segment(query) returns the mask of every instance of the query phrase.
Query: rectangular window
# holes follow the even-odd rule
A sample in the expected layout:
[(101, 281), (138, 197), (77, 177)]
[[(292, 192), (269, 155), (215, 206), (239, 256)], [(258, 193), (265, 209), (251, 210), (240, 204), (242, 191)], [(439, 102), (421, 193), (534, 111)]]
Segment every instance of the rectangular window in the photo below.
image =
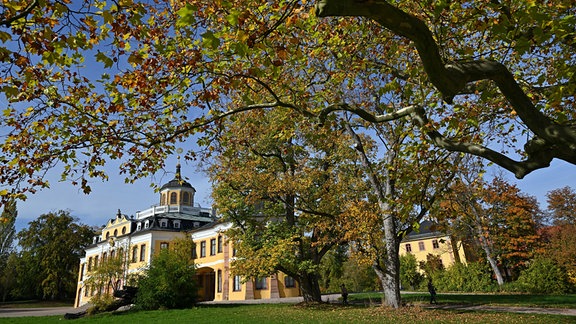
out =
[(99, 256), (95, 256), (94, 261), (94, 269), (97, 269), (99, 261)]
[(434, 249), (438, 249), (439, 248), (439, 244), (438, 240), (433, 240), (432, 243)]
[(221, 235), (218, 236), (217, 251), (218, 253), (222, 253), (223, 249), (223, 239)]
[(216, 239), (211, 239), (210, 242), (210, 255), (212, 256), (216, 254)]
[(197, 253), (196, 246), (195, 242), (192, 247), (192, 258), (194, 259), (198, 258)]
[(425, 247), (424, 242), (418, 242), (419, 249), (420, 251), (424, 251), (425, 249)]
[(140, 253), (140, 261), (145, 261), (146, 250), (146, 246), (144, 243), (142, 246), (141, 244)]
[(222, 270), (218, 270), (217, 273), (217, 292), (222, 292)]
[(284, 280), (285, 282), (285, 287), (288, 288), (295, 287), (295, 281), (293, 277), (287, 276), (286, 276)]
[(131, 260), (133, 264), (134, 263), (138, 261), (138, 247), (136, 246), (135, 245), (132, 249), (132, 256)]
[(93, 263), (92, 258), (93, 257), (89, 257), (87, 270), (90, 271), (92, 270), (92, 261)]
[(165, 242), (161, 242), (160, 244), (160, 248), (161, 250), (164, 249), (168, 249), (169, 245), (169, 243)]
[(233, 277), (233, 291), (241, 291), (241, 277), (237, 275)]
[(405, 246), (406, 252), (411, 252), (412, 250), (411, 246), (410, 244), (406, 244)]
[(267, 278), (265, 277), (261, 278), (256, 278), (255, 283), (255, 288), (258, 290), (262, 290), (267, 289)]
[(201, 258), (206, 257), (206, 241), (202, 241), (200, 245), (200, 256)]

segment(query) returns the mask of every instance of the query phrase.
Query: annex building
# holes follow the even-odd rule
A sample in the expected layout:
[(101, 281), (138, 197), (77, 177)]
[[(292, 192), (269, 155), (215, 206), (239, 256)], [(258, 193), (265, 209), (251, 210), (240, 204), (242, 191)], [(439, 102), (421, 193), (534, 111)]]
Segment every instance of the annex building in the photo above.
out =
[(422, 261), (426, 262), (429, 254), (438, 257), (442, 265), (446, 268), (457, 262), (466, 263), (467, 260), (464, 248), (463, 243), (442, 232), (435, 230), (433, 222), (427, 220), (420, 223), (418, 232), (412, 232), (403, 239), (400, 245), (400, 256), (409, 253), (413, 254), (418, 262)]
[[(93, 240), (92, 244), (85, 249), (85, 255), (80, 262), (75, 307), (79, 307), (89, 302), (98, 292), (109, 293), (131, 283), (130, 279), (145, 269), (150, 263), (156, 253), (163, 249), (168, 249), (175, 239), (191, 236), (196, 246), (192, 253), (195, 258), (199, 300), (239, 300), (277, 298), (299, 296), (300, 292), (294, 279), (281, 273), (244, 282), (241, 276), (233, 274), (230, 263), (236, 258), (234, 248), (226, 239), (225, 232), (232, 225), (220, 221), (211, 208), (204, 208), (194, 204), (195, 188), (181, 177), (181, 164), (177, 164), (175, 178), (162, 186), (159, 192), (160, 196), (159, 203), (130, 217), (118, 211), (117, 215), (108, 221), (101, 231)], [(106, 261), (115, 258), (121, 258), (123, 273), (116, 276), (104, 286), (95, 286), (90, 284), (90, 277), (96, 274), (95, 269), (104, 265)]]

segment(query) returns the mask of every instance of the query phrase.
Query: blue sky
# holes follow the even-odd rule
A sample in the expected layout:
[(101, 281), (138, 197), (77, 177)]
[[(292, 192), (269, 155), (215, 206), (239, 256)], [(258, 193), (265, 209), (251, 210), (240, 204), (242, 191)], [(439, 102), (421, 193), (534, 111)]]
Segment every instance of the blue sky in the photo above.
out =
[[(27, 200), (18, 202), (18, 215), (16, 223), (17, 232), (27, 226), (29, 222), (46, 213), (59, 210), (68, 210), (84, 224), (100, 226), (104, 225), (110, 218), (114, 218), (119, 208), (123, 214), (133, 215), (137, 212), (148, 208), (160, 202), (159, 195), (150, 184), (161, 185), (173, 179), (177, 162), (175, 157), (167, 162), (165, 172), (159, 172), (152, 178), (141, 179), (132, 184), (125, 184), (122, 176), (118, 175), (117, 165), (111, 162), (109, 166), (109, 180), (104, 182), (96, 179), (91, 183), (92, 191), (89, 195), (84, 194), (78, 186), (74, 186), (68, 182), (58, 182), (59, 174), (56, 169), (49, 172), (48, 177), (51, 187), (28, 196)], [(203, 207), (209, 207), (211, 203), (210, 197), (211, 185), (207, 177), (198, 171), (196, 165), (190, 162), (182, 161), (181, 175), (196, 189), (195, 204), (199, 204)]]
[[(174, 158), (166, 163), (166, 172), (159, 173), (153, 178), (142, 179), (133, 184), (125, 184), (122, 177), (118, 175), (114, 165), (110, 165), (110, 180), (106, 182), (94, 181), (91, 194), (87, 195), (81, 192), (79, 188), (66, 182), (51, 181), (51, 188), (39, 192), (18, 205), (18, 217), (16, 225), (18, 231), (40, 215), (52, 211), (69, 209), (72, 215), (78, 217), (84, 224), (100, 226), (115, 216), (118, 209), (128, 215), (133, 215), (138, 211), (146, 209), (155, 204), (159, 203), (159, 196), (149, 184), (160, 185), (172, 179), (178, 159)], [(563, 162), (555, 160), (549, 168), (538, 170), (528, 175), (525, 179), (517, 180), (508, 172), (503, 173), (509, 182), (516, 184), (523, 192), (537, 197), (543, 210), (547, 207), (545, 195), (548, 191), (566, 186), (576, 189), (576, 166)], [(197, 191), (194, 202), (208, 208), (211, 204), (210, 194), (211, 185), (207, 177), (197, 170), (196, 165), (191, 162), (182, 161), (182, 173)], [(53, 172), (48, 176), (53, 179), (58, 179), (58, 172)]]

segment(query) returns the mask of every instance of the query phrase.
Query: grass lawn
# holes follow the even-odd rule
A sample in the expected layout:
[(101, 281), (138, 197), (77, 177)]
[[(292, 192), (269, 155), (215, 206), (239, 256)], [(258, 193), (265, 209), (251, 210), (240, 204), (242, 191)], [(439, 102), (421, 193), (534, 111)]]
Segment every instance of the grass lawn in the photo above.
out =
[[(307, 306), (285, 304), (219, 305), (204, 305), (185, 310), (175, 310), (128, 312), (116, 314), (103, 314), (70, 321), (70, 323), (221, 323), (341, 323), (351, 324), (356, 323), (524, 323), (576, 323), (576, 317), (550, 315), (476, 312), (424, 309), (416, 304), (429, 301), (427, 294), (411, 294), (402, 296), (408, 303), (416, 305), (394, 310), (376, 305), (382, 294), (354, 294), (350, 296), (351, 305), (327, 304)], [(566, 307), (571, 303), (575, 305), (576, 295), (560, 296), (502, 295), (438, 295), (439, 303), (464, 303), (518, 306), (541, 306)], [(63, 323), (59, 315), (49, 317), (0, 318), (0, 323)]]

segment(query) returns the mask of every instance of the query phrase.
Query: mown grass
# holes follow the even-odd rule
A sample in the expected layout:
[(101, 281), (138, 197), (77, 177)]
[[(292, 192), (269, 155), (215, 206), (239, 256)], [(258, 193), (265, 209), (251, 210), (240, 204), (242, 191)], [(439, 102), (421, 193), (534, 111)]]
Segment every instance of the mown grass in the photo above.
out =
[(66, 301), (47, 301), (29, 300), (24, 301), (18, 301), (4, 302), (0, 302), (0, 312), (2, 308), (32, 308), (53, 307), (70, 307), (74, 304), (74, 300)]
[[(381, 294), (350, 295), (352, 304), (348, 306), (343, 306), (339, 304), (321, 304), (308, 306), (285, 304), (260, 304), (242, 305), (238, 304), (226, 305), (202, 305), (192, 309), (131, 312), (100, 314), (95, 316), (72, 320), (71, 323), (219, 323), (225, 324), (230, 323), (344, 323), (348, 324), (359, 323), (508, 323), (576, 323), (576, 318), (565, 316), (534, 314), (497, 313), (489, 312), (474, 312), (449, 310), (426, 309), (417, 305), (405, 307), (397, 310), (381, 307), (375, 303), (380, 301)], [(521, 305), (528, 306), (519, 295), (510, 295), (508, 299), (502, 299), (497, 295), (458, 295), (453, 297), (460, 305), (473, 298), (493, 301), (497, 300), (499, 305)], [(62, 316), (43, 317), (0, 318), (0, 323), (62, 323)], [(546, 296), (534, 296), (530, 305), (541, 305), (547, 300), (556, 301), (555, 306), (564, 305), (576, 296), (561, 296), (557, 298)], [(412, 294), (404, 297), (422, 302), (427, 301), (427, 294)], [(527, 294), (521, 297), (532, 297)]]
[[(533, 307), (560, 308), (576, 308), (576, 294), (566, 295), (540, 295), (518, 294), (438, 294), (436, 298), (439, 304), (454, 304), (508, 306)], [(382, 293), (375, 292), (371, 293), (352, 294), (349, 298), (351, 301), (359, 303), (369, 304), (381, 301)], [(428, 303), (430, 298), (428, 293), (406, 293), (401, 295), (404, 303), (411, 304)]]

